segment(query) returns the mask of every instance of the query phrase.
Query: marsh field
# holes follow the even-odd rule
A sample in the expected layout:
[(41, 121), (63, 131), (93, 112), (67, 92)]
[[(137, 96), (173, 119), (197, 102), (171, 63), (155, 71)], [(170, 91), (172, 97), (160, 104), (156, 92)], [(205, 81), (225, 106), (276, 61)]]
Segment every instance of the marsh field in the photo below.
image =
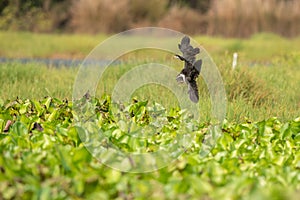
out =
[[(139, 152), (146, 153), (159, 150), (160, 146), (167, 147), (186, 128), (192, 134), (188, 148), (168, 165), (150, 173), (129, 173), (118, 171), (98, 161), (88, 150), (80, 134), (80, 126), (74, 122), (78, 115), (73, 109), (72, 95), (74, 83), (80, 66), (55, 66), (39, 62), (22, 63), (17, 60), (9, 62), (0, 62), (0, 172), (0, 199), (196, 199), (298, 199), (300, 192), (300, 37), (289, 39), (267, 33), (259, 33), (247, 39), (231, 39), (218, 37), (192, 36), (208, 52), (218, 68), (222, 77), (226, 93), (226, 118), (220, 125), (220, 135), (207, 156), (200, 156), (203, 140), (209, 133), (209, 127), (213, 122), (210, 115), (211, 104), (208, 90), (202, 78), (198, 79), (200, 101), (201, 121), (196, 121), (188, 119), (177, 105), (172, 93), (156, 85), (145, 86), (135, 91), (130, 102), (124, 102), (126, 109), (118, 109), (112, 105), (110, 93), (119, 78), (127, 71), (139, 63), (156, 62), (169, 62), (177, 72), (181, 70), (182, 64), (167, 54), (150, 50), (135, 52), (125, 57), (126, 62), (115, 63), (107, 72), (105, 80), (100, 80), (95, 97), (91, 97), (91, 103), (98, 111), (94, 118), (98, 127), (115, 147), (125, 152)], [(0, 57), (5, 58), (61, 59), (78, 60), (84, 59), (94, 47), (110, 36), (104, 35), (39, 34), (24, 32), (0, 32)], [(158, 124), (156, 133), (141, 140), (131, 136), (142, 129), (155, 123)], [(232, 70), (232, 56), (234, 52), (238, 53), (237, 68)]]

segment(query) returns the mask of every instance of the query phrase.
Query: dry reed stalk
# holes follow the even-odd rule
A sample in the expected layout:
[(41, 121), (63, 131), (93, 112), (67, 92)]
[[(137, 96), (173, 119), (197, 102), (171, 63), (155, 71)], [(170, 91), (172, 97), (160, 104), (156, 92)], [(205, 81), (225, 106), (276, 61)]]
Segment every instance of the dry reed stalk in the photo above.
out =
[(208, 26), (207, 33), (214, 35), (222, 35), (230, 37), (236, 36), (241, 37), (246, 37), (258, 32), (274, 32), (286, 36), (296, 36), (300, 31), (300, 2), (296, 0), (285, 1), (269, 0), (251, 0), (253, 1), (245, 0), (213, 0), (208, 16)]

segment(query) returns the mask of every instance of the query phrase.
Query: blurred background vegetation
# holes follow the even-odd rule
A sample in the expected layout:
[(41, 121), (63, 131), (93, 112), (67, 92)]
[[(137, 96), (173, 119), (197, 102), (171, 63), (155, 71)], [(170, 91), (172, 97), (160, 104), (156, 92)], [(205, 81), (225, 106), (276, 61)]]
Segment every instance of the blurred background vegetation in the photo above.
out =
[(51, 33), (87, 33), (91, 34), (102, 33), (113, 33), (123, 31), (132, 28), (146, 26), (157, 26), (169, 28), (189, 34), (202, 34), (215, 35), (229, 37), (248, 37), (253, 34), (259, 32), (273, 32), (286, 37), (294, 37), (299, 35), (300, 29), (300, 0), (188, 0), (152, 0), (150, 1), (140, 0), (33, 0), (0, 0), (0, 30), (44, 32)]

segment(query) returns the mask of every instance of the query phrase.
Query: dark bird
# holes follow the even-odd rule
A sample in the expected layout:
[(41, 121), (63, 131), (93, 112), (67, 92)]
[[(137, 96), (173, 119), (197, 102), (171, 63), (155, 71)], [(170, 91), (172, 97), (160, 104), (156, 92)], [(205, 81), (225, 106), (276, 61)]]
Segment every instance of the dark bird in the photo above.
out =
[(183, 83), (185, 82), (188, 86), (188, 91), (189, 97), (192, 102), (197, 103), (199, 100), (198, 88), (196, 80), (200, 73), (202, 64), (202, 60), (201, 59), (196, 61), (195, 62), (196, 58), (195, 56), (200, 53), (200, 49), (196, 47), (197, 48), (193, 48), (190, 44), (190, 38), (186, 36), (182, 38), (181, 43), (182, 44), (178, 44), (178, 49), (182, 52), (183, 56), (177, 55), (177, 53), (174, 57), (181, 60), (182, 61), (184, 61), (184, 67), (181, 72), (177, 75), (176, 79), (178, 83)]

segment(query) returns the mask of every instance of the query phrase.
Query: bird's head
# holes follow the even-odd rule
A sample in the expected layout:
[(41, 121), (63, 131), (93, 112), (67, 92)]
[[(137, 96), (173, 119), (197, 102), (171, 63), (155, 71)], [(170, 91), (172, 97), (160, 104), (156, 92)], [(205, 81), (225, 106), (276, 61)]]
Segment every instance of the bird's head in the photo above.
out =
[(178, 56), (177, 54), (173, 56), (175, 57), (173, 58), (180, 59), (179, 55)]
[(178, 59), (182, 61), (186, 60), (181, 56), (177, 54), (173, 56), (175, 57), (174, 58)]

